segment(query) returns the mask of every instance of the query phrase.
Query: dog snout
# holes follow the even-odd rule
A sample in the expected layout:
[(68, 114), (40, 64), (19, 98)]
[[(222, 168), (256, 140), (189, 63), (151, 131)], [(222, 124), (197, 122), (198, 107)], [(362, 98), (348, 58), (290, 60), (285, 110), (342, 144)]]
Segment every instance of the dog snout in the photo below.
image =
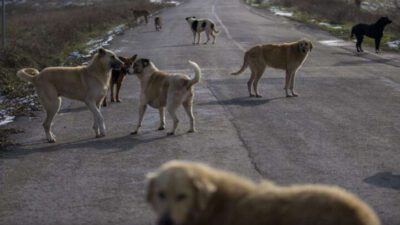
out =
[(174, 225), (174, 223), (170, 215), (168, 214), (166, 214), (159, 219), (161, 220), (159, 220), (157, 225)]

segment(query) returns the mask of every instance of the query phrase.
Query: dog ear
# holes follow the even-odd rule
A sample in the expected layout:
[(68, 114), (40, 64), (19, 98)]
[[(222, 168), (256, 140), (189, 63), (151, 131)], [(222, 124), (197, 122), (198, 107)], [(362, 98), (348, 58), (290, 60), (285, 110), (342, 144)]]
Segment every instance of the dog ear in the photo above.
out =
[(98, 48), (98, 55), (101, 57), (105, 55), (106, 54), (106, 50), (104, 48), (100, 48), (99, 50)]
[(156, 178), (158, 174), (156, 173), (148, 173), (146, 176), (147, 180), (147, 184), (146, 201), (150, 203), (154, 200), (153, 199), (154, 194), (155, 178)]
[(137, 54), (133, 55), (130, 59), (132, 63), (133, 62), (136, 60), (137, 56)]
[(120, 56), (117, 57), (123, 62), (126, 63), (128, 62), (128, 59), (124, 57)]
[(201, 180), (197, 179), (193, 179), (193, 184), (196, 191), (196, 207), (200, 210), (201, 210), (205, 209), (212, 195), (217, 191), (217, 187), (214, 184), (207, 180), (203, 179)]
[(143, 59), (142, 62), (143, 67), (147, 67), (150, 63), (150, 60), (148, 59)]

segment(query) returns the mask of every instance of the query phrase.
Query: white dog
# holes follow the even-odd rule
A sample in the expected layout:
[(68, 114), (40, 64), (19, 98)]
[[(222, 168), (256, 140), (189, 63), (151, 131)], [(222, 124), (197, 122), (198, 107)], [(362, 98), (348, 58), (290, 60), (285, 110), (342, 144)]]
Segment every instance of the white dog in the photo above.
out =
[(193, 16), (191, 17), (187, 17), (186, 20), (189, 24), (193, 33), (193, 44), (196, 44), (196, 33), (198, 37), (198, 41), (197, 44), (201, 43), (200, 42), (200, 33), (204, 31), (206, 32), (207, 40), (204, 44), (207, 44), (210, 39), (210, 34), (213, 38), (213, 42), (211, 43), (215, 44), (216, 38), (216, 34), (220, 33), (219, 32), (219, 31), (215, 29), (215, 25), (213, 21), (209, 19), (197, 19), (197, 18)]

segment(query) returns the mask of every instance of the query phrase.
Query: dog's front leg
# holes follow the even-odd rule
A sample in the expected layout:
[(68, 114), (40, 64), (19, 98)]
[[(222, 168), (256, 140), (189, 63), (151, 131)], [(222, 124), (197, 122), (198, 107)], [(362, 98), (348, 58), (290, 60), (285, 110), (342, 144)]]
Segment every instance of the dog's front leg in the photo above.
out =
[(197, 32), (193, 31), (193, 43), (191, 44), (195, 45), (196, 43), (196, 33)]
[(376, 53), (379, 54), (380, 52), (380, 46), (381, 38), (376, 38), (375, 41), (375, 45)]
[(158, 129), (159, 130), (164, 130), (165, 128), (165, 116), (164, 107), (160, 107), (159, 110), (160, 121), (160, 125)]
[[(105, 126), (104, 119), (100, 111), (100, 108), (93, 102), (86, 102), (87, 105), (89, 109), (93, 114), (94, 118), (94, 123), (93, 129), (94, 129), (96, 134), (96, 138), (102, 137), (106, 135), (105, 130), (106, 129)], [(100, 133), (99, 131), (100, 129)]]
[(198, 39), (197, 44), (200, 44), (200, 38), (201, 40), (200, 33), (200, 32), (197, 33)]
[(144, 115), (145, 112), (147, 107), (147, 104), (141, 104), (139, 107), (139, 117), (137, 126), (135, 131), (130, 134), (135, 135), (138, 133), (138, 132), (141, 126), (141, 125)]
[(297, 97), (298, 95), (299, 94), (295, 93), (294, 88), (294, 81), (296, 72), (293, 72), (290, 79), (290, 90), (292, 94), (293, 97)]

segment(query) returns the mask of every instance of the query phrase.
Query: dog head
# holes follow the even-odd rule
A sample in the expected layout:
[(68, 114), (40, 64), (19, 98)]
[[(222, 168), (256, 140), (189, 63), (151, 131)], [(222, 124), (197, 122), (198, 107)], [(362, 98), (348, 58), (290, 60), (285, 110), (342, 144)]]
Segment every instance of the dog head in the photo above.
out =
[(193, 220), (195, 215), (206, 208), (208, 202), (213, 193), (216, 191), (216, 186), (198, 173), (192, 166), (194, 166), (187, 162), (172, 161), (163, 165), (159, 172), (153, 173), (148, 175), (147, 201), (153, 208), (158, 217), (158, 225), (181, 225), (186, 224)]
[(299, 41), (298, 42), (298, 46), (299, 52), (303, 54), (307, 54), (307, 53), (312, 51), (313, 45), (311, 41), (304, 39)]
[(152, 64), (150, 60), (146, 58), (141, 58), (136, 60), (135, 60), (133, 64), (130, 68), (128, 72), (131, 74), (142, 74), (147, 67), (152, 66)]
[(184, 19), (188, 22), (190, 22), (196, 19), (196, 17), (194, 16), (190, 16), (192, 17), (187, 17)]
[(136, 53), (135, 55), (129, 58), (126, 58), (121, 56), (117, 57), (124, 63), (121, 69), (123, 73), (128, 74), (129, 74), (129, 71), (135, 61), (137, 57)]
[(377, 25), (378, 24), (381, 26), (385, 26), (392, 23), (392, 21), (387, 17), (382, 17), (377, 21)]
[(100, 48), (97, 53), (95, 57), (100, 63), (107, 66), (107, 69), (121, 69), (122, 65), (123, 67), (124, 62), (123, 62), (117, 57), (115, 53), (109, 50), (103, 49), (105, 48)]

